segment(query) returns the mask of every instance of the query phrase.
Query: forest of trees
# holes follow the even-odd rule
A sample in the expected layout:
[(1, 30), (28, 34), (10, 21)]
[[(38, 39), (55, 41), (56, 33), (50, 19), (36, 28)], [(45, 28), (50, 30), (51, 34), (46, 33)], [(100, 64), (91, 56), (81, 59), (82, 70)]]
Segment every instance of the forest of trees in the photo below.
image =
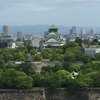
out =
[[(100, 87), (100, 53), (94, 55), (94, 57), (90, 55), (86, 54), (84, 54), (84, 51), (79, 43), (75, 42), (71, 43), (70, 43), (56, 49), (46, 49), (42, 50), (39, 54), (39, 49), (31, 47), (19, 47), (14, 49), (8, 48), (4, 48), (0, 49), (0, 88), (21, 89), (31, 89), (35, 87), (44, 87), (57, 88), (61, 87), (68, 88), (89, 88)], [(44, 66), (42, 69), (40, 74), (36, 73), (35, 70), (36, 66), (31, 62), (36, 61), (41, 61), (45, 59), (49, 59), (50, 62), (55, 62), (55, 64), (53, 65)], [(24, 63), (20, 64), (9, 63), (12, 61), (24, 61)], [(82, 65), (73, 64), (73, 62), (75, 62), (78, 61), (82, 63)], [(78, 73), (77, 76), (73, 75), (72, 72), (74, 72)]]

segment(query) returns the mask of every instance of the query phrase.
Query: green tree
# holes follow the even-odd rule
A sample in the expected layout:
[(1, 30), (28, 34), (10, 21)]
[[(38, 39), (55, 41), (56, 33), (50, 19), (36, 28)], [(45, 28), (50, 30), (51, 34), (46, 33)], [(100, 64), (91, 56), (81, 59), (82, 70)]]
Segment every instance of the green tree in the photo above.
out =
[(94, 56), (94, 57), (96, 61), (100, 61), (100, 53), (96, 53)]
[[(49, 85), (47, 85), (47, 81), (44, 81), (44, 76), (36, 73), (33, 76), (34, 82), (33, 85), (34, 87), (44, 87)], [(45, 78), (47, 78), (46, 76)], [(46, 79), (45, 80), (46, 80)]]
[(89, 77), (84, 75), (85, 76), (81, 75), (77, 80), (77, 84), (78, 84), (80, 88), (86, 88), (93, 87), (93, 79)]
[(92, 78), (94, 81), (93, 86), (96, 87), (100, 87), (100, 71), (99, 71), (93, 75)]
[(2, 85), (1, 83), (1, 88), (15, 88), (17, 86), (15, 85), (16, 81), (17, 74), (16, 70), (12, 69), (6, 69), (2, 74), (2, 80), (1, 78)]
[(100, 71), (100, 61), (92, 61), (94, 62), (90, 62), (82, 66), (81, 67), (81, 72), (82, 74), (86, 74), (94, 71)]
[(30, 51), (31, 54), (34, 55), (38, 52), (37, 51), (35, 48), (32, 48)]
[(2, 48), (2, 53), (4, 61), (7, 62), (13, 60), (13, 56), (14, 50), (10, 48), (4, 48), (3, 50)]
[(53, 68), (52, 66), (52, 71), (57, 72), (55, 71), (62, 70), (63, 70), (63, 63), (61, 62), (56, 62), (54, 66)]
[(14, 50), (14, 53), (21, 52), (25, 53), (26, 55), (28, 52), (28, 48), (25, 46), (20, 46)]
[(30, 62), (26, 61), (25, 63), (21, 64), (19, 70), (22, 71), (28, 75), (31, 75), (35, 73), (35, 65)]
[(0, 88), (4, 87), (3, 86), (2, 77), (3, 79), (3, 71), (4, 70), (0, 69)]
[(6, 52), (4, 58), (5, 62), (12, 61), (13, 59), (13, 55), (11, 54), (6, 54)]
[(78, 43), (81, 47), (82, 42), (82, 38), (81, 40), (78, 36), (78, 38), (76, 38), (75, 42)]
[(14, 60), (18, 61), (22, 61), (25, 60), (26, 56), (27, 55), (23, 52), (19, 51), (20, 52), (14, 53)]
[(0, 54), (0, 67), (1, 69), (4, 65), (4, 59), (3, 55)]
[(62, 61), (63, 60), (63, 56), (62, 55), (55, 52), (54, 51), (51, 55), (50, 61), (58, 61), (56, 60)]
[(80, 57), (84, 64), (85, 64), (91, 61), (92, 57), (91, 55), (87, 54), (82, 54), (84, 55), (80, 55), (82, 56)]
[(24, 72), (17, 71), (14, 69), (5, 69), (7, 70), (3, 71), (1, 81), (0, 79), (1, 83), (0, 82), (1, 86), (0, 84), (1, 88), (11, 88), (9, 89), (14, 88), (14, 89), (17, 88), (21, 88), (19, 89), (28, 88), (32, 88), (33, 81), (31, 77), (27, 76)]
[(34, 56), (34, 60), (37, 61), (41, 61), (42, 59), (42, 58), (41, 54), (37, 54)]
[(67, 51), (64, 57), (64, 60), (67, 61), (74, 61), (75, 60), (75, 56), (74, 53), (68, 51), (68, 53)]
[(93, 45), (98, 45), (98, 39), (94, 39), (91, 43)]
[(29, 76), (28, 76), (23, 72), (17, 72), (17, 76), (15, 84), (16, 84), (16, 88), (25, 89), (33, 88), (32, 87), (33, 83), (33, 79)]
[(5, 65), (4, 70), (9, 69), (13, 69), (17, 70), (19, 66), (20, 65), (12, 64), (9, 63)]
[(42, 74), (48, 72), (54, 71), (53, 68), (53, 66), (51, 65), (46, 65), (48, 66), (43, 66), (41, 72)]
[(72, 63), (73, 62), (68, 61), (64, 61), (63, 64), (64, 69), (70, 72), (76, 71), (80, 71), (80, 66)]
[(50, 50), (46, 49), (41, 52), (43, 58), (46, 59), (50, 59), (51, 58), (52, 50)]
[(69, 43), (67, 47), (78, 47), (80, 45), (76, 42), (71, 42), (73, 43)]
[[(48, 75), (48, 79), (47, 77), (46, 80), (48, 82), (48, 86), (53, 88), (65, 86), (66, 85), (66, 81), (68, 81), (71, 77), (70, 73), (68, 71), (62, 70), (60, 70), (55, 73), (53, 73), (49, 74), (49, 75), (47, 73), (46, 78), (47, 76)], [(44, 78), (45, 80), (45, 77)]]

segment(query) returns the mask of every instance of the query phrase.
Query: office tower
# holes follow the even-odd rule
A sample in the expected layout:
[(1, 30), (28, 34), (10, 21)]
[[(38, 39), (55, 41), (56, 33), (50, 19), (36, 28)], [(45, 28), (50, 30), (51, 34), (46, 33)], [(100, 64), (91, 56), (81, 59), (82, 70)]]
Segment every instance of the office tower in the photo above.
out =
[(82, 39), (84, 39), (85, 33), (85, 31), (83, 27), (81, 27), (80, 30), (79, 36), (78, 37)]
[(72, 26), (72, 34), (74, 33), (78, 33), (76, 31), (76, 26)]
[(77, 37), (76, 26), (72, 26), (72, 28), (70, 30), (70, 39), (72, 39), (72, 41), (76, 39)]
[(92, 33), (90, 34), (95, 34), (96, 32), (95, 33), (95, 28), (93, 27), (90, 32)]
[(72, 26), (72, 28), (70, 30), (70, 34), (76, 34), (77, 33), (76, 28), (76, 26)]
[(5, 25), (4, 24), (3, 29), (4, 34), (8, 34), (8, 27), (9, 26)]
[(17, 39), (18, 41), (22, 41), (23, 39), (23, 37), (22, 32), (17, 32)]
[(3, 33), (1, 34), (0, 41), (0, 48), (8, 47), (12, 42), (12, 37), (9, 33), (8, 31), (8, 27), (9, 26), (5, 25), (3, 27)]
[(72, 29), (70, 29), (70, 34), (72, 34)]
[(3, 28), (3, 33), (1, 35), (1, 40), (3, 40), (7, 41), (11, 40), (11, 36), (8, 30), (8, 26), (6, 25), (4, 25)]
[(80, 34), (83, 34), (81, 35), (85, 34), (85, 31), (83, 27), (80, 29)]

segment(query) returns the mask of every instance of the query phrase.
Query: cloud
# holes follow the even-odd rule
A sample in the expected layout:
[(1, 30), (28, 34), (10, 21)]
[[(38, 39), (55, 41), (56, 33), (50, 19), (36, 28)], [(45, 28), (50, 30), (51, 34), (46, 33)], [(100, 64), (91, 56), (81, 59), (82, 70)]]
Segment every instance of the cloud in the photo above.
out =
[(16, 10), (14, 11), (18, 10), (19, 13), (21, 10), (25, 11), (23, 10), (30, 11), (40, 11), (38, 12), (42, 11), (40, 12), (44, 11), (42, 12), (47, 11), (48, 11), (53, 9), (54, 8), (50, 6), (49, 7), (48, 2), (46, 6), (45, 0), (42, 2), (39, 0), (33, 0), (35, 1), (31, 0), (7, 0), (9, 1), (5, 0), (1, 2), (0, 4), (0, 8), (1, 12), (2, 10), (6, 11), (10, 10), (8, 11)]
[(72, 8), (79, 9), (85, 9), (85, 10), (89, 8), (89, 9), (92, 8), (92, 9), (97, 7), (100, 6), (100, 0), (53, 0), (55, 1), (49, 0), (0, 0), (1, 1), (0, 4), (0, 10), (11, 9), (15, 9), (16, 6), (16, 9), (20, 7), (20, 9), (24, 10), (24, 7), (26, 10), (26, 7), (28, 11), (28, 9), (32, 9), (32, 11), (43, 11), (56, 10), (61, 9), (59, 10), (63, 9), (62, 10), (64, 9), (68, 11), (70, 11), (70, 9), (73, 10), (71, 9), (75, 10)]
[[(92, 21), (97, 22), (97, 14), (99, 19), (100, 15), (100, 0), (0, 0), (0, 14), (1, 24), (5, 23), (16, 24), (35, 24), (39, 23), (42, 24), (51, 23), (51, 22), (64, 24), (66, 23), (65, 21), (66, 19), (67, 23), (77, 23), (77, 20), (75, 19), (78, 19), (78, 22), (83, 23), (83, 19), (84, 20), (87, 20), (88, 17), (88, 21), (92, 22), (90, 23), (94, 22)], [(89, 22), (84, 22), (84, 23), (88, 23)], [(90, 16), (91, 18), (90, 20), (89, 18)], [(72, 21), (73, 20), (75, 21)]]
[(26, 4), (22, 5), (24, 4), (20, 5), (20, 9), (23, 5), (24, 8), (26, 8), (26, 10), (30, 11), (34, 11), (37, 12), (35, 11), (40, 12), (48, 11), (53, 9), (53, 7), (51, 7), (43, 5), (36, 4), (30, 3)]

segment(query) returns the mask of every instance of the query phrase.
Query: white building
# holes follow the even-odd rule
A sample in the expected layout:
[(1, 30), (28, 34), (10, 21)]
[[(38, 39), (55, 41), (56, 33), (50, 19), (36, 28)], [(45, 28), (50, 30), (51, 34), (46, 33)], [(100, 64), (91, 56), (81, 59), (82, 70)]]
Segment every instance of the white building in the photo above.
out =
[(31, 42), (31, 46), (33, 47), (37, 47), (38, 49), (39, 45), (41, 38), (37, 36), (33, 36)]
[(12, 43), (11, 48), (14, 48), (12, 49), (19, 47), (15, 44), (17, 43)]
[(85, 54), (89, 54), (94, 55), (96, 53), (100, 53), (100, 48), (84, 48)]

